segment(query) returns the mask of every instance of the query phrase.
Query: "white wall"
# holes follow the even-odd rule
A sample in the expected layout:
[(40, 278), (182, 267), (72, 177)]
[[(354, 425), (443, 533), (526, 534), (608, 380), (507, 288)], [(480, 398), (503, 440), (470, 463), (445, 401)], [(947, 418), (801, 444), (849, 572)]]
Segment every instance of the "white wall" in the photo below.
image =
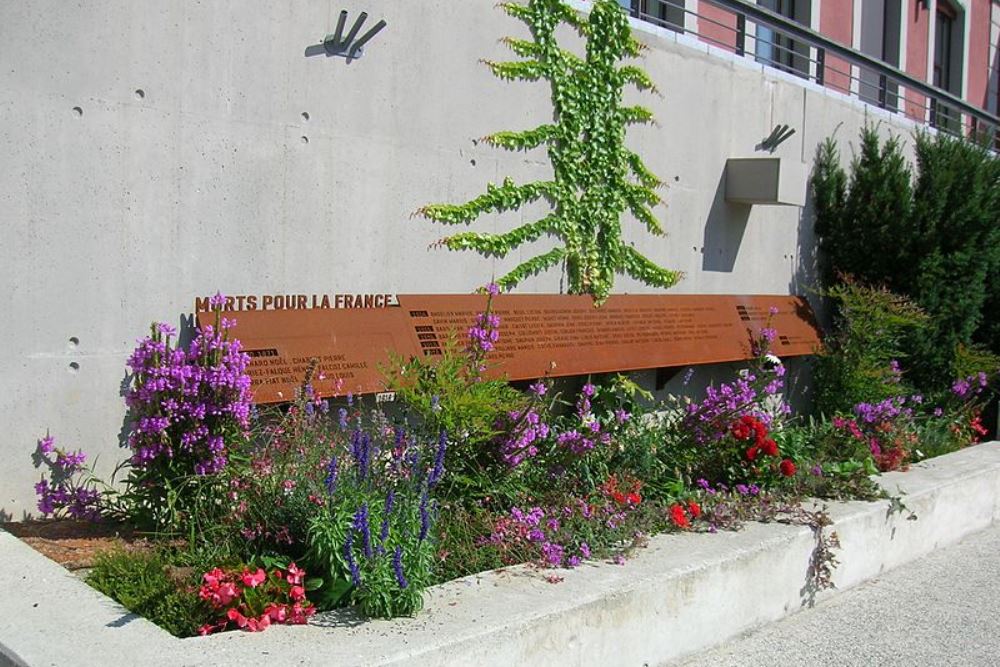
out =
[[(424, 203), (464, 201), (505, 176), (524, 181), (549, 175), (544, 153), (510, 154), (477, 144), (475, 139), (496, 130), (530, 127), (551, 117), (545, 85), (499, 82), (477, 60), (506, 57), (497, 39), (526, 30), (494, 7), (494, 0), (453, 0), (222, 2), (179, 0), (8, 0), (0, 4), (0, 211), (5, 242), (0, 246), (0, 336), (1, 510), (17, 519), (34, 509), (29, 453), (47, 429), (65, 446), (100, 454), (103, 474), (124, 455), (117, 442), (124, 412), (119, 394), (131, 346), (154, 318), (176, 323), (189, 312), (194, 296), (211, 293), (468, 292), (522, 259), (498, 262), (427, 247), (446, 230), (409, 215)], [(726, 157), (748, 156), (778, 122), (798, 130), (777, 154), (810, 162), (817, 143), (836, 129), (840, 139), (854, 139), (868, 112), (862, 104), (721, 53), (670, 31), (646, 28), (639, 36), (651, 46), (644, 63), (663, 95), (642, 97), (660, 124), (631, 132), (630, 142), (671, 186), (665, 193), (667, 238), (651, 238), (634, 222), (626, 232), (651, 259), (687, 274), (677, 293), (801, 293), (811, 281), (812, 238), (808, 213), (794, 207), (735, 207), (722, 201), (722, 176)], [(340, 8), (389, 22), (357, 62), (303, 54), (333, 28)], [(553, 272), (524, 284), (522, 291), (558, 292), (561, 276)], [(505, 229), (523, 218), (517, 214), (479, 220), (475, 230)], [(617, 291), (648, 291), (623, 278)]]

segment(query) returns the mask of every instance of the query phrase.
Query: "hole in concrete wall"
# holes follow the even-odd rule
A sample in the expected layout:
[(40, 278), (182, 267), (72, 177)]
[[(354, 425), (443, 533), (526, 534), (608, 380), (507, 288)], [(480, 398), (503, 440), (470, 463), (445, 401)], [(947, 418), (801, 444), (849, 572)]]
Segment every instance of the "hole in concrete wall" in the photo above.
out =
[(134, 92), (136, 99), (140, 100), (144, 99), (145, 95), (145, 94), (144, 90), (140, 88), (141, 89), (136, 89)]
[(477, 163), (475, 159), (471, 159), (470, 161), (470, 165), (474, 167), (475, 167)]
[(68, 342), (71, 347), (76, 347), (78, 346), (80, 341), (78, 337), (73, 336), (69, 338)]
[(301, 116), (304, 121), (309, 121), (310, 119), (310, 114), (307, 112), (303, 112), (302, 111)]
[(303, 136), (300, 137), (300, 140), (302, 144), (307, 144), (310, 142), (309, 141), (308, 137), (303, 135)]
[(73, 107), (72, 112), (78, 117), (82, 117), (83, 113), (83, 111), (81, 107), (77, 106), (78, 107)]
[(80, 368), (80, 364), (77, 362), (70, 362), (69, 365), (68, 369), (71, 374), (77, 374)]

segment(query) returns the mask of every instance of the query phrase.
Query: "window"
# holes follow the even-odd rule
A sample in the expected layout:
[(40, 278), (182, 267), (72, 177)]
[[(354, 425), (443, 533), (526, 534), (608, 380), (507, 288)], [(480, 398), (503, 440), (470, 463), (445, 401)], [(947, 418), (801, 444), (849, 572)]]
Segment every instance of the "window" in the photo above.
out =
[(618, 0), (620, 4), (629, 8), (633, 14), (648, 22), (680, 32), (684, 32), (685, 18), (685, 0)]
[[(810, 63), (810, 49), (808, 45), (797, 41), (775, 29), (759, 24), (756, 31), (756, 54), (757, 60), (783, 70), (792, 72), (805, 77), (809, 77)], [(803, 25), (810, 26), (811, 0), (758, 0), (758, 4)]]
[[(900, 40), (901, 0), (862, 0), (861, 13), (860, 51), (895, 67), (900, 67)], [(895, 110), (898, 103), (898, 85), (889, 81), (878, 72), (860, 67), (859, 97), (869, 103)]]
[[(934, 28), (933, 85), (958, 96), (962, 95), (963, 64), (962, 60), (964, 32), (963, 30), (964, 14), (946, 0), (938, 0)], [(959, 115), (957, 111), (937, 101), (932, 101), (931, 110), (931, 124), (953, 131), (959, 131)]]

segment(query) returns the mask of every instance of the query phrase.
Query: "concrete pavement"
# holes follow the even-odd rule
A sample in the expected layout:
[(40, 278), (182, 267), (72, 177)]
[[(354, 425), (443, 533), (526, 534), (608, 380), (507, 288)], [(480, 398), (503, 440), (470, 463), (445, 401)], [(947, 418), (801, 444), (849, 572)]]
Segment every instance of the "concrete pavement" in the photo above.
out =
[(821, 667), (880, 666), (918, 667), (951, 665), (972, 667), (1000, 665), (1000, 524), (965, 538), (961, 543), (939, 550), (831, 598), (809, 609), (685, 661), (669, 663), (678, 667), (797, 666)]

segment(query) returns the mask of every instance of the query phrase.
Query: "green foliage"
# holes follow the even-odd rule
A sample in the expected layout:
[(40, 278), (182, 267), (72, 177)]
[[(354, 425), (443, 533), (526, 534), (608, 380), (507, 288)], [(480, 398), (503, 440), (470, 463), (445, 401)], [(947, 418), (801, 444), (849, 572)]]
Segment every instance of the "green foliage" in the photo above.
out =
[(848, 274), (868, 286), (884, 286), (915, 301), (931, 316), (926, 328), (914, 329), (906, 347), (911, 357), (912, 381), (927, 393), (951, 380), (957, 349), (979, 341), (1000, 354), (1000, 324), (984, 315), (1000, 307), (1000, 216), (1000, 161), (983, 147), (944, 135), (917, 134), (915, 182), (903, 156), (899, 140), (894, 136), (881, 145), (873, 127), (862, 131), (859, 154), (852, 162), (849, 179), (839, 165), (839, 156), (833, 141), (828, 138), (818, 152), (812, 184), (816, 205), (816, 232), (819, 240), (824, 285), (833, 286), (839, 274)]
[(907, 394), (908, 386), (902, 379), (898, 361), (906, 357), (906, 343), (912, 331), (921, 332), (927, 325), (927, 315), (909, 300), (882, 288), (867, 287), (849, 278), (822, 293), (834, 303), (835, 315), (832, 333), (825, 339), (825, 347), (815, 358), (815, 383), (814, 406), (819, 413), (831, 416), (840, 412), (848, 412), (857, 404), (863, 402), (876, 403), (886, 398)]
[(913, 253), (909, 258), (918, 268), (909, 287), (913, 296), (932, 316), (932, 328), (928, 335), (913, 340), (915, 355), (920, 362), (915, 369), (924, 385), (950, 382), (955, 352), (959, 345), (968, 345), (978, 337), (993, 345), (993, 352), (1000, 352), (999, 340), (992, 340), (990, 330), (977, 334), (984, 321), (997, 319), (985, 317), (987, 299), (999, 289), (996, 282), (989, 284), (987, 280), (1000, 266), (1000, 162), (983, 148), (970, 143), (939, 136), (918, 135), (916, 145), (918, 169), (912, 230), (915, 239)]
[(521, 408), (526, 402), (525, 397), (502, 379), (482, 379), (477, 360), (472, 360), (467, 352), (460, 349), (455, 337), (451, 336), (444, 345), (441, 355), (433, 363), (421, 358), (406, 359), (394, 357), (385, 372), (389, 387), (428, 433), (444, 431), (454, 436), (445, 457), (447, 474), (436, 494), (445, 498), (477, 498), (502, 491), (502, 486), (507, 483), (507, 469), (497, 459), (489, 444), (500, 432), (498, 422), (510, 412)]
[[(320, 608), (330, 608), (348, 600), (356, 604), (364, 615), (374, 618), (388, 618), (413, 615), (423, 607), (423, 591), (431, 582), (433, 535), (421, 535), (421, 511), (432, 512), (427, 500), (411, 490), (401, 489), (393, 494), (392, 506), (387, 505), (386, 491), (359, 484), (346, 477), (339, 483), (351, 486), (313, 517), (309, 526), (307, 562), (325, 579), (323, 585), (314, 596)], [(364, 530), (358, 528), (358, 509), (364, 507), (370, 546), (366, 546)], [(397, 559), (404, 580), (398, 581), (396, 569)]]
[(1000, 356), (982, 345), (974, 344), (969, 346), (959, 345), (956, 350), (951, 371), (951, 378), (966, 378), (982, 372), (991, 374), (1000, 368)]
[(892, 287), (907, 277), (900, 274), (908, 269), (902, 260), (909, 255), (907, 227), (912, 201), (910, 172), (902, 153), (901, 141), (894, 135), (881, 145), (876, 129), (869, 126), (861, 131), (859, 154), (852, 160), (849, 180), (839, 164), (839, 154), (831, 138), (820, 146), (812, 184), (816, 202), (816, 230), (822, 252), (824, 278), (827, 285), (832, 284), (838, 274), (855, 275), (870, 284), (884, 284)]
[[(610, 294), (616, 274), (623, 273), (652, 286), (668, 288), (677, 282), (681, 274), (659, 267), (622, 240), (620, 216), (629, 211), (654, 235), (664, 234), (651, 208), (662, 202), (655, 190), (663, 184), (624, 143), (627, 125), (652, 122), (652, 112), (640, 106), (626, 107), (621, 104), (623, 88), (629, 84), (641, 90), (655, 89), (649, 77), (638, 67), (618, 64), (622, 59), (637, 56), (642, 47), (631, 35), (626, 16), (615, 0), (597, 0), (585, 22), (562, 0), (530, 0), (525, 4), (507, 3), (500, 5), (508, 14), (523, 21), (531, 29), (532, 41), (507, 38), (503, 42), (524, 61), (486, 63), (500, 79), (531, 81), (544, 79), (550, 83), (555, 122), (527, 130), (496, 132), (485, 139), (491, 145), (515, 152), (545, 146), (555, 175), (552, 181), (518, 185), (506, 178), (501, 186), (488, 185), (486, 193), (462, 205), (438, 204), (423, 207), (418, 213), (432, 220), (448, 224), (466, 224), (486, 213), (511, 211), (545, 197), (552, 205), (553, 213), (503, 234), (469, 232), (448, 236), (442, 241), (450, 250), (472, 249), (486, 256), (504, 257), (525, 243), (550, 235), (562, 240), (562, 245), (522, 263), (496, 282), (507, 289), (564, 261), (570, 292), (591, 294), (599, 304)], [(554, 34), (561, 24), (569, 24), (586, 40), (586, 55), (583, 59), (558, 45)]]
[(874, 500), (884, 495), (872, 478), (878, 471), (870, 452), (863, 442), (843, 435), (830, 421), (809, 419), (806, 423), (787, 427), (774, 435), (782, 450), (797, 460), (802, 461), (806, 473), (795, 477), (794, 492), (801, 496), (834, 499), (853, 499)]
[(88, 584), (122, 604), (130, 611), (144, 617), (178, 637), (195, 636), (199, 627), (211, 620), (211, 611), (197, 596), (199, 573), (192, 568), (176, 568), (161, 552), (117, 549), (97, 555), (94, 568), (87, 577)]

